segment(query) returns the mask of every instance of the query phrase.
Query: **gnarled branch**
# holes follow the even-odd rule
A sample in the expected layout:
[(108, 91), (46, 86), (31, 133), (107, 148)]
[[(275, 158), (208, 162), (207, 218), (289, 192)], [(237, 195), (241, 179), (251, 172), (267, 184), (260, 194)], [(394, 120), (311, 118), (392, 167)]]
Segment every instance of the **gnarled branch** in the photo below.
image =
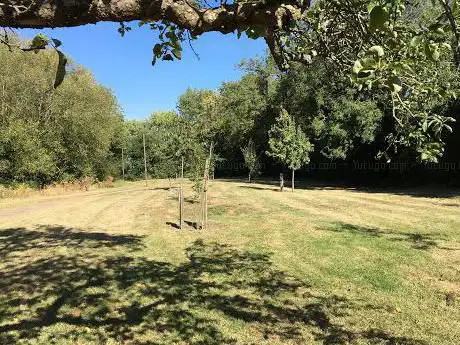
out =
[[(181, 28), (190, 30), (194, 34), (200, 34), (205, 32), (214, 31), (225, 33), (252, 28), (267, 30), (292, 17), (292, 10), (300, 11), (301, 4), (289, 4), (285, 2), (272, 1), (269, 5), (263, 2), (249, 2), (224, 5), (213, 8), (200, 8), (195, 6), (187, 0), (0, 0), (0, 26), (16, 28), (51, 28), (76, 26), (106, 21), (119, 22), (127, 22), (136, 20), (151, 21), (166, 20), (177, 25)], [(290, 11), (279, 11), (279, 9), (289, 7)]]

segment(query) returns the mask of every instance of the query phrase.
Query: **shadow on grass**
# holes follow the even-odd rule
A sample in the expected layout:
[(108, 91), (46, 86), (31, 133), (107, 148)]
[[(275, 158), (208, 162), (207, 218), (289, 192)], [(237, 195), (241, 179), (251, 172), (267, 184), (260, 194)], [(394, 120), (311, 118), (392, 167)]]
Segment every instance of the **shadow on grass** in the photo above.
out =
[[(197, 229), (199, 229), (199, 226), (197, 222), (189, 221), (186, 220), (184, 221), (185, 225), (186, 225), (196, 230)], [(166, 225), (168, 225), (172, 227), (177, 230), (179, 230), (181, 229), (179, 223), (169, 222), (170, 221), (166, 222)]]
[[(398, 336), (377, 329), (350, 330), (338, 323), (337, 318), (344, 317), (358, 310), (385, 309), (369, 305), (366, 301), (352, 300), (338, 296), (325, 296), (313, 293), (308, 284), (276, 268), (271, 261), (270, 254), (241, 251), (224, 244), (195, 241), (185, 251), (187, 260), (178, 264), (125, 255), (114, 256), (110, 248), (120, 246), (129, 250), (138, 247), (140, 239), (88, 233), (66, 229), (58, 232), (51, 226), (49, 233), (44, 228), (36, 232), (23, 229), (0, 230), (2, 241), (9, 244), (2, 247), (2, 252), (7, 258), (0, 273), (0, 343), (7, 344), (34, 342), (45, 344), (64, 343), (172, 344), (177, 343), (208, 345), (215, 344), (236, 344), (240, 332), (250, 332), (252, 344), (293, 341), (306, 344), (305, 332), (324, 344), (347, 344), (354, 341), (378, 344), (423, 345), (424, 341)], [(65, 254), (55, 253), (50, 257), (47, 245), (52, 249), (58, 246), (69, 250)], [(41, 257), (28, 255), (27, 251), (37, 249), (43, 250)], [(235, 321), (237, 328), (227, 329)], [(20, 259), (12, 254), (19, 251)], [(109, 248), (105, 253), (104, 246)]]
[(23, 228), (12, 228), (4, 230), (0, 230), (0, 258), (3, 258), (10, 254), (16, 255), (20, 252), (36, 249), (48, 250), (59, 247), (81, 247), (89, 249), (108, 248), (116, 246), (122, 246), (132, 251), (139, 249), (142, 245), (142, 236), (124, 235), (115, 235), (99, 232), (95, 232), (72, 229), (61, 226), (38, 226), (36, 230), (30, 230)]
[(460, 207), (460, 204), (450, 203), (444, 203), (439, 205), (442, 205), (440, 206), (451, 207)]
[(243, 188), (257, 190), (267, 190), (276, 191), (280, 191), (280, 188), (275, 186), (271, 187), (264, 187), (252, 185), (242, 185), (238, 187)]
[(413, 248), (423, 250), (428, 250), (432, 248), (436, 248), (448, 250), (457, 250), (459, 249), (441, 246), (439, 243), (447, 238), (440, 233), (427, 234), (423, 234), (415, 232), (401, 232), (387, 229), (383, 229), (361, 226), (341, 222), (337, 222), (326, 228), (320, 228), (330, 231), (342, 233), (352, 233), (367, 236), (385, 238), (391, 241), (404, 242), (410, 244)]
[(196, 204), (199, 203), (199, 199), (198, 199), (195, 197), (185, 197), (184, 200), (184, 202), (192, 204)]
[[(195, 197), (185, 197), (184, 200), (185, 203), (193, 204), (197, 204), (201, 201)], [(177, 201), (179, 199), (176, 196), (172, 197), (173, 196), (169, 197), (169, 200), (173, 200)]]
[(171, 187), (151, 187), (147, 189), (150, 190), (154, 191), (158, 190), (169, 191), (174, 189), (178, 189), (177, 188)]
[[(347, 190), (366, 193), (384, 193), (398, 195), (405, 195), (414, 197), (435, 198), (454, 198), (460, 196), (460, 189), (443, 186), (435, 187), (437, 186), (410, 187), (404, 188), (406, 187), (374, 187), (370, 186), (364, 187), (359, 184), (340, 182), (324, 182), (312, 180), (295, 180), (295, 189), (314, 190)], [(249, 183), (239, 187), (260, 190), (279, 190), (279, 181), (260, 179), (253, 182), (259, 186), (251, 186)], [(244, 183), (245, 181), (238, 179), (219, 179), (219, 181), (239, 183)], [(291, 185), (289, 179), (285, 179), (284, 189), (290, 189)]]
[(180, 225), (176, 223), (172, 222), (168, 222), (170, 221), (166, 222), (166, 225), (168, 225), (177, 230), (181, 229), (180, 228)]

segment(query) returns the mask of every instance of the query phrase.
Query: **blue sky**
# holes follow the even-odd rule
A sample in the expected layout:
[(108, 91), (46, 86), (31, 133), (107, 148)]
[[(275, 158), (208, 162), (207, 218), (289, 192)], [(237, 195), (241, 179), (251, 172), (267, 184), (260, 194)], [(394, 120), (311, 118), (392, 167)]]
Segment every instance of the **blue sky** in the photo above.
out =
[(157, 34), (146, 27), (138, 28), (136, 23), (131, 24), (133, 29), (122, 38), (117, 31), (118, 25), (111, 23), (99, 23), (80, 27), (49, 30), (19, 30), (20, 34), (26, 37), (33, 37), (37, 32), (42, 32), (63, 42), (62, 50), (76, 61), (90, 69), (98, 81), (113, 90), (123, 108), (127, 118), (144, 118), (154, 111), (171, 109), (175, 108), (178, 96), (184, 92), (187, 87), (216, 89), (222, 81), (237, 80), (242, 74), (235, 66), (244, 58), (253, 57), (264, 54), (266, 47), (264, 41), (260, 39), (255, 41), (242, 37), (238, 40), (235, 34), (225, 35), (214, 33), (206, 33), (192, 44), (200, 57), (200, 61), (195, 57), (188, 44), (184, 44), (183, 60), (174, 62), (160, 61), (153, 67), (151, 66), (152, 50)]

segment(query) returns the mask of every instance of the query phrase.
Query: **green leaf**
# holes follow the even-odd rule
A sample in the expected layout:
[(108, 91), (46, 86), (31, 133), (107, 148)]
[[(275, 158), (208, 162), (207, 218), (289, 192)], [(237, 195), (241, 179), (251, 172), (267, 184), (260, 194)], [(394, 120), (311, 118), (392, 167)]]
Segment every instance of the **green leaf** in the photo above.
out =
[(433, 51), (431, 57), (433, 61), (439, 61), (440, 56), (440, 52), (438, 47), (436, 47)]
[(357, 75), (358, 78), (361, 79), (365, 79), (373, 76), (374, 75), (373, 72), (369, 71), (365, 70), (367, 71), (360, 71)]
[(402, 82), (400, 78), (396, 76), (392, 76), (388, 81), (388, 85), (389, 85), (391, 90), (393, 93), (397, 93), (401, 92), (402, 88)]
[(438, 44), (433, 43), (429, 44), (427, 41), (427, 43), (425, 43), (425, 54), (427, 58), (433, 61), (438, 61), (440, 57), (440, 52)]
[(414, 36), (411, 40), (410, 45), (411, 47), (415, 47), (419, 45), (421, 43), (422, 39), (422, 37), (420, 36)]
[(352, 70), (354, 74), (358, 74), (363, 68), (362, 64), (361, 64), (360, 60), (356, 60), (353, 67), (353, 70)]
[(55, 89), (61, 85), (63, 81), (66, 74), (66, 69), (67, 59), (65, 55), (59, 50), (56, 49), (59, 58), (58, 63), (55, 79), (54, 86)]
[(384, 51), (383, 47), (379, 46), (375, 45), (377, 46), (372, 46), (372, 47), (368, 49), (367, 53), (373, 55), (377, 55), (379, 57), (383, 57), (384, 55)]
[(181, 49), (178, 49), (176, 48), (171, 51), (171, 52), (174, 56), (175, 57), (177, 58), (175, 59), (181, 60), (182, 56), (182, 52)]
[(437, 23), (430, 25), (427, 29), (433, 33), (438, 33), (443, 34), (444, 32), (443, 28), (441, 23)]
[(428, 160), (429, 156), (426, 152), (422, 152), (421, 155), (421, 160), (424, 161)]
[(448, 50), (452, 50), (452, 48), (450, 44), (446, 42), (443, 42), (441, 45), (442, 47), (448, 49)]
[(180, 42), (177, 40), (173, 40), (170, 42), (170, 46), (171, 46), (176, 49), (182, 50), (182, 48)]
[(388, 12), (381, 6), (374, 6), (370, 12), (370, 27), (372, 31), (374, 31), (378, 29), (381, 30), (384, 28), (386, 23), (388, 22), (389, 18)]
[(377, 61), (373, 58), (375, 57), (365, 57), (361, 59), (360, 60), (360, 61), (364, 69), (368, 70), (372, 70), (377, 69), (378, 65)]
[(398, 93), (402, 90), (402, 86), (401, 86), (397, 84), (392, 84), (392, 90), (394, 93)]
[(60, 47), (62, 44), (62, 42), (60, 40), (52, 38), (51, 40), (53, 43), (55, 47), (56, 48)]
[(427, 122), (426, 118), (422, 124), (422, 128), (423, 132), (427, 132), (428, 126), (428, 120)]
[(452, 0), (452, 10), (453, 14), (456, 14), (458, 8), (457, 7), (457, 0)]
[(32, 39), (31, 46), (32, 49), (38, 50), (46, 48), (49, 42), (49, 40), (47, 36), (43, 34), (38, 34)]
[(375, 2), (371, 2), (367, 5), (367, 9), (369, 13), (370, 13), (377, 4)]
[(403, 70), (408, 72), (413, 73), (413, 69), (407, 64), (406, 63), (402, 63), (401, 66)]
[(153, 52), (154, 56), (158, 58), (159, 57), (161, 57), (162, 53), (162, 45), (158, 43), (154, 45)]

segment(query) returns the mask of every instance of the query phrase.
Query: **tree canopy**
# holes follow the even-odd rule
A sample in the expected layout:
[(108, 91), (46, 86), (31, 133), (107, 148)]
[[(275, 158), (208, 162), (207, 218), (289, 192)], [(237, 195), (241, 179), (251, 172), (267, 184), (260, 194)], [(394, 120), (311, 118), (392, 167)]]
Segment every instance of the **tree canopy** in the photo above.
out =
[(292, 170), (292, 190), (294, 190), (294, 172), (310, 161), (309, 153), (313, 151), (313, 147), (300, 127), (296, 125), (292, 118), (284, 108), (282, 108), (278, 117), (269, 132), (269, 142), (268, 140), (269, 149), (267, 155), (274, 158)]
[[(422, 160), (420, 147), (410, 143), (389, 148), (399, 129), (392, 105), (392, 94), (380, 89), (357, 88), (350, 80), (350, 75), (335, 69), (335, 64), (321, 56), (316, 56), (309, 65), (293, 62), (288, 71), (281, 71), (270, 55), (242, 61), (240, 66), (244, 73), (240, 80), (222, 83), (216, 90), (188, 89), (178, 98), (177, 109), (165, 112), (156, 112), (143, 121), (124, 120), (115, 98), (110, 91), (96, 83), (90, 73), (69, 59), (68, 74), (59, 87), (55, 89), (53, 68), (59, 59), (55, 52), (46, 50), (36, 54), (25, 53), (14, 49), (10, 52), (5, 45), (0, 48), (0, 56), (4, 62), (0, 68), (0, 109), (1, 113), (0, 176), (2, 181), (37, 181), (42, 183), (88, 176), (103, 178), (109, 174), (118, 176), (124, 163), (125, 178), (136, 179), (144, 176), (143, 136), (146, 140), (147, 172), (151, 177), (176, 177), (183, 156), (186, 176), (196, 180), (202, 180), (204, 166), (212, 145), (213, 152), (211, 165), (218, 176), (242, 176), (251, 170), (255, 158), (262, 173), (273, 176), (289, 167), (282, 161), (265, 153), (270, 150), (270, 131), (276, 123), (282, 107), (289, 113), (290, 133), (308, 138), (310, 150), (298, 158), (311, 158), (313, 163), (330, 162), (352, 166), (354, 161), (373, 161), (379, 152), (382, 157), (414, 164)], [(440, 114), (444, 117), (458, 118), (458, 103), (449, 98), (444, 99), (427, 95), (420, 107), (425, 112)], [(440, 143), (446, 143), (445, 161), (458, 161), (458, 139), (445, 130), (440, 137)], [(451, 82), (450, 91), (458, 90), (455, 68), (442, 68), (450, 57), (442, 55), (436, 66), (439, 76)], [(426, 123), (425, 131), (429, 132), (431, 124)], [(296, 167), (307, 162), (291, 165)]]
[(0, 60), (2, 61), (0, 71), (0, 180), (23, 181), (36, 181), (42, 183), (63, 179), (94, 175), (102, 179), (109, 174), (115, 174), (118, 169), (113, 167), (113, 155), (120, 146), (120, 131), (123, 119), (118, 103), (111, 91), (97, 83), (89, 71), (82, 67), (72, 63), (69, 67), (69, 73), (64, 83), (58, 89), (54, 89), (54, 75), (52, 66), (56, 63), (57, 57), (51, 52), (37, 55), (23, 54), (16, 51), (9, 52), (6, 47), (0, 45)]
[[(67, 59), (59, 49), (61, 41), (39, 34), (31, 42), (19, 43), (11, 39), (10, 29), (26, 27), (34, 28), (72, 26), (105, 21), (114, 21), (120, 23), (119, 32), (123, 35), (133, 29), (131, 24), (148, 27), (158, 33), (158, 38), (153, 48), (153, 64), (159, 59), (168, 60), (182, 59), (182, 43), (191, 40), (208, 31), (243, 34), (251, 38), (263, 37), (267, 43), (274, 63), (270, 66), (252, 62), (245, 67), (250, 71), (245, 82), (223, 84), (218, 96), (212, 91), (201, 109), (193, 109), (193, 105), (180, 104), (186, 111), (195, 112), (195, 133), (208, 143), (217, 139), (214, 126), (228, 126), (227, 146), (233, 147), (233, 140), (240, 147), (246, 144), (251, 134), (263, 136), (268, 124), (258, 121), (259, 133), (244, 131), (253, 120), (268, 119), (263, 115), (271, 106), (283, 104), (302, 127), (313, 132), (309, 137), (322, 142), (323, 153), (331, 157), (344, 157), (358, 146), (374, 140), (379, 125), (391, 126), (385, 137), (385, 147), (380, 149), (379, 157), (390, 160), (399, 149), (407, 147), (414, 148), (420, 161), (436, 162), (445, 152), (445, 137), (452, 131), (455, 118), (449, 111), (456, 102), (459, 87), (460, 43), (459, 7), (456, 0), (387, 0), (247, 1), (223, 2), (156, 0), (142, 0), (51, 2), (40, 0), (10, 0), (0, 4), (0, 26), (6, 27), (0, 35), (1, 43), (10, 50), (37, 51), (53, 48), (57, 53), (54, 87), (58, 87), (64, 79)], [(291, 80), (283, 75), (307, 78), (302, 85), (308, 85), (315, 102), (307, 102), (315, 111), (306, 111), (300, 93), (308, 91), (290, 87)], [(225, 113), (229, 109), (237, 117), (247, 121), (233, 121), (230, 116), (217, 117), (203, 127), (198, 113), (217, 114)], [(314, 87), (315, 77), (308, 71), (320, 71), (322, 78), (315, 78), (318, 86), (328, 78), (328, 88)], [(274, 75), (281, 78), (284, 85), (275, 91)], [(240, 95), (250, 92), (255, 96), (251, 99)]]

